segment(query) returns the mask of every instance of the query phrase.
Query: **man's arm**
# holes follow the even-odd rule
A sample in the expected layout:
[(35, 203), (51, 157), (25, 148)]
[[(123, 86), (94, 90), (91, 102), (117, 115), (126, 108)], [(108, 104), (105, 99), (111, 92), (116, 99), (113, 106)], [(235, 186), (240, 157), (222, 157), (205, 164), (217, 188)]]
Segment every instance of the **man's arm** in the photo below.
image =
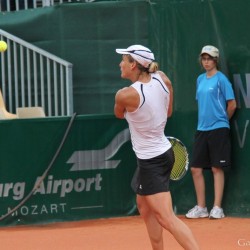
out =
[(227, 103), (227, 109), (228, 119), (230, 120), (234, 113), (236, 109), (236, 102), (233, 98), (233, 100), (228, 100)]

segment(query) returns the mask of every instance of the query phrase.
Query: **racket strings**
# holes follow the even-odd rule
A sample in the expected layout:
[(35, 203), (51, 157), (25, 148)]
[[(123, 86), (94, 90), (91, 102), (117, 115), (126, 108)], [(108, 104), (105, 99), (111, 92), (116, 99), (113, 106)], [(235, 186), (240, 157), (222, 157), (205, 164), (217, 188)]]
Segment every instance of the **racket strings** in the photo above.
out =
[(186, 173), (188, 164), (189, 162), (188, 158), (188, 154), (186, 148), (181, 142), (177, 141), (177, 139), (173, 139), (169, 141), (171, 142), (175, 157), (175, 162), (173, 168), (171, 172), (170, 178), (173, 180), (177, 180), (179, 179)]

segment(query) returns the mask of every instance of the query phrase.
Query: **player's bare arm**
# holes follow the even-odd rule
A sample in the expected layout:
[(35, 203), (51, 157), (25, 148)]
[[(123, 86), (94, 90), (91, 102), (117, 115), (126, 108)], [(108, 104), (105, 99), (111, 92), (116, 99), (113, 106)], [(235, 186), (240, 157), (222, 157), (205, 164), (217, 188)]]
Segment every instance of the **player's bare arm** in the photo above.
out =
[(125, 103), (126, 94), (125, 91), (126, 93), (125, 89), (127, 88), (122, 88), (124, 89), (121, 89), (116, 93), (115, 98), (114, 113), (116, 117), (122, 119), (124, 118), (124, 114), (126, 110)]
[(131, 112), (135, 111), (138, 108), (139, 104), (139, 96), (135, 89), (132, 87), (125, 87), (117, 92), (115, 97), (115, 101), (114, 112), (116, 117), (122, 119), (124, 118), (124, 115), (126, 111)]
[(168, 111), (168, 116), (169, 118), (172, 114), (173, 110), (173, 89), (172, 84), (170, 80), (166, 75), (164, 72), (160, 71), (157, 72), (160, 74), (160, 75), (162, 79), (166, 85), (170, 93), (170, 97)]

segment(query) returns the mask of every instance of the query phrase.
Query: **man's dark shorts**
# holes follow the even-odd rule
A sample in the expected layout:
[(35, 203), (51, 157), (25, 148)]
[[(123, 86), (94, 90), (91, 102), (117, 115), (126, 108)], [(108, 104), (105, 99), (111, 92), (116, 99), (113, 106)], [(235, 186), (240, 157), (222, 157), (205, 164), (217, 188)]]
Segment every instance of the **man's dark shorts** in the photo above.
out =
[(224, 169), (230, 167), (231, 163), (231, 148), (230, 133), (230, 129), (226, 128), (220, 128), (215, 130), (207, 131), (197, 131), (195, 135), (195, 143), (194, 143), (192, 159), (191, 163), (191, 167), (202, 168), (220, 167)]

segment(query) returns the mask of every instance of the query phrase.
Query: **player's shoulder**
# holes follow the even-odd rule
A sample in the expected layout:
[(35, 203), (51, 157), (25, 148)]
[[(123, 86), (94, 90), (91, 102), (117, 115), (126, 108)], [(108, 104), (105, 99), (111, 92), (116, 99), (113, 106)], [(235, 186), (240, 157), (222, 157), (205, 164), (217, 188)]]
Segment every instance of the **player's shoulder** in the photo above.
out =
[(166, 77), (166, 74), (162, 71), (159, 70), (154, 73), (152, 73), (153, 76), (158, 77), (160, 76), (162, 79)]
[(160, 77), (164, 83), (168, 85), (169, 84), (171, 84), (171, 82), (167, 75), (162, 71), (158, 71), (155, 73), (153, 73), (153, 76), (158, 77)]
[(123, 99), (125, 99), (129, 96), (133, 94), (135, 90), (133, 87), (129, 86), (130, 87), (125, 87), (121, 89), (118, 91), (117, 90), (116, 97), (116, 98)]

